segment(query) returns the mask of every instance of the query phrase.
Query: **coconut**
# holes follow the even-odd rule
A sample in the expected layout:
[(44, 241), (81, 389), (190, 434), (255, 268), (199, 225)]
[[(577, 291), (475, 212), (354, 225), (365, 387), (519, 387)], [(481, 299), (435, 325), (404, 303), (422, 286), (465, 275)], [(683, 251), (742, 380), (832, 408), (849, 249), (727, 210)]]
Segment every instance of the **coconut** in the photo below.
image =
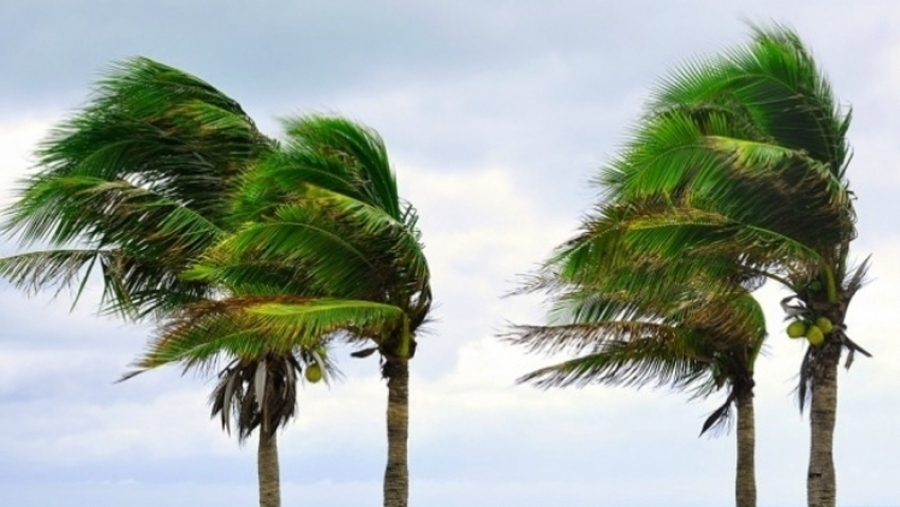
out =
[(316, 383), (320, 381), (323, 377), (322, 368), (316, 363), (308, 365), (305, 371), (305, 377), (308, 381), (312, 383)]
[(797, 320), (790, 324), (787, 328), (787, 333), (790, 338), (799, 338), (803, 337), (807, 332), (806, 325), (803, 321)]
[(819, 327), (814, 325), (809, 328), (806, 333), (806, 337), (810, 344), (814, 346), (818, 346), (824, 343), (824, 333)]
[(824, 317), (819, 317), (816, 321), (816, 326), (820, 328), (825, 335), (832, 331), (833, 326), (832, 322), (828, 318), (823, 316)]

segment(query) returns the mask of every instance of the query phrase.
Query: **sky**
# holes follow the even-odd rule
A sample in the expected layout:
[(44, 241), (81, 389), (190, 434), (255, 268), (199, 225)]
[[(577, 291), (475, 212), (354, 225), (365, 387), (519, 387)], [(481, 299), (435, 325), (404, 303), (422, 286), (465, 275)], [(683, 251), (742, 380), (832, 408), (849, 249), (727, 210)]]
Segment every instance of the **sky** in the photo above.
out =
[[(268, 135), (280, 136), (278, 117), (315, 112), (343, 115), (375, 128), (385, 139), (403, 196), (418, 208), (438, 306), (411, 366), (410, 451), (411, 505), (491, 507), (718, 507), (733, 504), (734, 434), (698, 438), (700, 425), (722, 399), (692, 400), (682, 393), (597, 386), (543, 391), (514, 383), (517, 377), (553, 359), (526, 354), (496, 339), (509, 323), (540, 323), (544, 315), (540, 297), (503, 297), (558, 244), (574, 234), (581, 216), (598, 198), (590, 179), (616, 152), (655, 82), (680, 63), (748, 40), (748, 21), (789, 23), (809, 45), (843, 105), (852, 106), (854, 119), (848, 135), (855, 154), (847, 175), (857, 200), (859, 238), (852, 244), (854, 260), (872, 254), (871, 282), (857, 296), (848, 314), (849, 335), (875, 355), (841, 371), (835, 449), (839, 505), (884, 507), (900, 505), (900, 440), (895, 429), (900, 417), (900, 347), (894, 322), (900, 299), (900, 102), (900, 4), (894, 0), (497, 1), (305, 0), (0, 0), (0, 205), (10, 204), (17, 181), (29, 172), (36, 143), (87, 99), (92, 84), (112, 62), (142, 54), (200, 76), (240, 102)], [(241, 446), (209, 418), (210, 379), (167, 367), (115, 385), (152, 330), (94, 315), (98, 287), (89, 286), (83, 304), (72, 309), (69, 294), (26, 296), (0, 283), (0, 507), (243, 506), (256, 502), (255, 441)], [(387, 391), (374, 358), (358, 359), (338, 355), (344, 381), (303, 388), (297, 420), (279, 435), (284, 505), (379, 506), (386, 449), (384, 419)], [(804, 345), (786, 338), (778, 300), (787, 294), (769, 285), (760, 290), (771, 336), (756, 371), (757, 475), (760, 507), (803, 506), (809, 431), (793, 392)], [(3, 240), (0, 254), (16, 252), (16, 245)]]

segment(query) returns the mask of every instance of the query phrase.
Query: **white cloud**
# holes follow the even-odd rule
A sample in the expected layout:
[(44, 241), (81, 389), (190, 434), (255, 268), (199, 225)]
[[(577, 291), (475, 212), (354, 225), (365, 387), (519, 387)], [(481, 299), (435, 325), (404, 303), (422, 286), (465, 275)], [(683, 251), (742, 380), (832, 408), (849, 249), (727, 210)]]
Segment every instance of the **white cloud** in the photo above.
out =
[(10, 201), (15, 182), (21, 178), (34, 161), (32, 154), (38, 143), (46, 134), (50, 124), (46, 118), (25, 117), (13, 120), (7, 118), (0, 122), (0, 190), (0, 206), (6, 206)]

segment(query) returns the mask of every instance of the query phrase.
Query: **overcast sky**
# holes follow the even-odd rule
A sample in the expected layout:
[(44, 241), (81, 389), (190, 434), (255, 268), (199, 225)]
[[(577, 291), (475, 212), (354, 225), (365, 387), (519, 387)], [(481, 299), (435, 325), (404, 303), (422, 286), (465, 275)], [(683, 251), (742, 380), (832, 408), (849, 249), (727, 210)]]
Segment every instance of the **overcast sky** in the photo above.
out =
[[(900, 5), (896, 0), (690, 1), (186, 0), (0, 0), (0, 186), (3, 205), (9, 202), (14, 182), (28, 172), (35, 143), (87, 97), (92, 82), (114, 61), (142, 54), (196, 74), (238, 100), (269, 135), (279, 136), (277, 117), (304, 112), (338, 112), (378, 129), (387, 143), (403, 195), (419, 209), (438, 307), (412, 365), (410, 460), (412, 505), (444, 507), (726, 506), (733, 503), (734, 435), (697, 438), (703, 420), (722, 400), (691, 401), (677, 392), (599, 387), (546, 391), (515, 385), (515, 379), (548, 359), (526, 356), (493, 338), (508, 322), (541, 322), (540, 300), (501, 297), (557, 244), (569, 237), (597, 194), (587, 181), (616, 151), (654, 81), (681, 61), (746, 41), (749, 30), (742, 20), (788, 22), (809, 43), (843, 104), (852, 105), (855, 117), (849, 135), (856, 154), (847, 175), (858, 198), (859, 236), (852, 249), (857, 260), (873, 253), (872, 282), (856, 298), (848, 316), (849, 334), (875, 355), (842, 372), (835, 448), (840, 506), (900, 505), (900, 375), (900, 343), (895, 322), (900, 296)], [(91, 296), (71, 313), (68, 296), (28, 298), (2, 284), (0, 298), (0, 507), (238, 507), (256, 502), (255, 441), (241, 447), (208, 418), (209, 381), (168, 368), (113, 385), (144, 344), (149, 331), (94, 316)], [(331, 387), (307, 386), (300, 394), (300, 415), (280, 437), (284, 505), (380, 506), (385, 447), (384, 418), (387, 391), (374, 361), (338, 356), (346, 380)], [(761, 290), (772, 336), (757, 369), (757, 470), (760, 507), (804, 505), (809, 422), (799, 414), (792, 391), (804, 346), (786, 339), (775, 287)], [(14, 245), (0, 244), (1, 253), (14, 252)]]

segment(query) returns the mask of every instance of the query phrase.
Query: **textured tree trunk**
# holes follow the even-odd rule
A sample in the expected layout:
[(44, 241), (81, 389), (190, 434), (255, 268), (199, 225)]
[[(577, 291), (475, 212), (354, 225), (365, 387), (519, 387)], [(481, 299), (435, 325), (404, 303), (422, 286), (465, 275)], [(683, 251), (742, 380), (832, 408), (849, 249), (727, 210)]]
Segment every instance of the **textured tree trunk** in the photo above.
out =
[(384, 370), (388, 379), (387, 433), (388, 439), (388, 457), (384, 481), (384, 507), (407, 507), (408, 503), (409, 480), (407, 459), (409, 373), (407, 360), (399, 358), (388, 358)]
[(836, 482), (833, 458), (833, 438), (835, 425), (837, 404), (837, 372), (841, 349), (841, 343), (829, 339), (818, 353), (817, 366), (813, 372), (810, 415), (811, 439), (807, 489), (809, 507), (834, 507), (836, 503)]
[(737, 464), (735, 488), (737, 507), (757, 507), (757, 497), (755, 473), (755, 431), (753, 395), (750, 393), (737, 398)]
[(260, 507), (280, 507), (281, 503), (280, 492), (279, 465), (277, 447), (277, 438), (275, 434), (267, 438), (264, 431), (260, 427), (259, 432), (258, 463), (259, 503)]

